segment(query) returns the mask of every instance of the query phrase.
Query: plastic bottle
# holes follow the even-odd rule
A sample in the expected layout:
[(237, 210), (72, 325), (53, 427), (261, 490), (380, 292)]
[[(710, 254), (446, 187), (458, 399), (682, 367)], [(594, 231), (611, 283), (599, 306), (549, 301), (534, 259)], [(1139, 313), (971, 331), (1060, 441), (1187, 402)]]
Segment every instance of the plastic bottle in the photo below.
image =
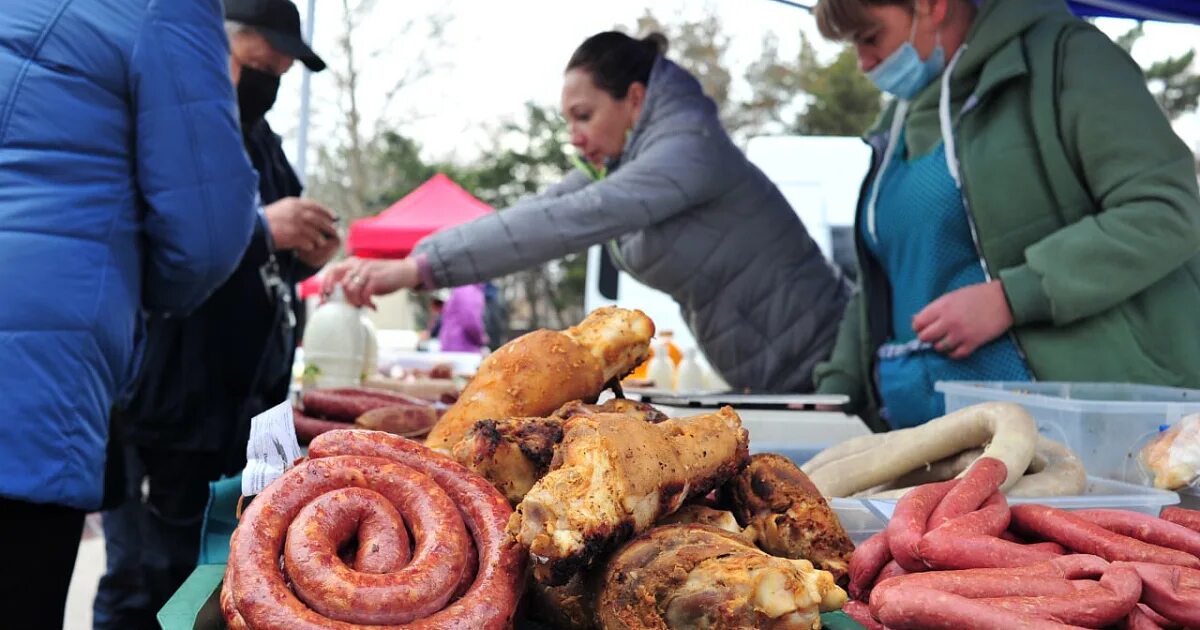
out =
[(653, 388), (670, 390), (673, 386), (675, 371), (675, 366), (669, 355), (669, 351), (664, 340), (656, 340), (652, 347), (654, 353), (647, 368), (647, 377), (652, 383)]
[(374, 328), (362, 315), (360, 310), (346, 302), (342, 289), (339, 285), (327, 302), (315, 310), (305, 329), (303, 344), (305, 361), (304, 382), (307, 387), (351, 387), (361, 385), (365, 376), (373, 375), (376, 369), (378, 350)]
[(677, 369), (674, 390), (678, 392), (696, 392), (706, 389), (703, 371), (697, 359), (697, 352), (695, 348), (686, 348), (682, 353), (682, 359)]

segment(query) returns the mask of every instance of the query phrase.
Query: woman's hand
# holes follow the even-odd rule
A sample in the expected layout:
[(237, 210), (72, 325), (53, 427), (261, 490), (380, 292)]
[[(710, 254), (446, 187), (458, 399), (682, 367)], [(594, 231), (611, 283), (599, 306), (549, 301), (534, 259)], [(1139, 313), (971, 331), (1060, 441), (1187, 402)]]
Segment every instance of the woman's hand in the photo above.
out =
[(399, 290), (415, 288), (419, 282), (417, 265), (414, 259), (390, 260), (374, 260), (355, 258), (349, 258), (329, 268), (324, 277), (323, 286), (323, 293), (329, 295), (338, 284), (342, 285), (347, 300), (353, 305), (375, 307), (371, 299), (373, 296), (389, 294)]
[(1013, 317), (1000, 281), (994, 281), (968, 286), (949, 293), (932, 302), (913, 318), (913, 328), (920, 340), (934, 344), (936, 350), (956, 359), (965, 359), (981, 346), (1005, 333), (1013, 324)]

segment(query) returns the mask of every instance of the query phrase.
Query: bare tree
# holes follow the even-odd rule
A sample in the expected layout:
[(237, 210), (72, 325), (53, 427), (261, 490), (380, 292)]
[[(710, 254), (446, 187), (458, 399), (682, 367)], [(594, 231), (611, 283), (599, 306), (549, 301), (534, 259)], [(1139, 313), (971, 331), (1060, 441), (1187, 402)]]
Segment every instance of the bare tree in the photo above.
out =
[[(380, 168), (379, 154), (387, 149), (381, 141), (384, 132), (393, 128), (391, 110), (397, 96), (442, 66), (428, 54), (440, 45), (449, 17), (443, 13), (413, 17), (390, 29), (391, 35), (368, 50), (362, 49), (364, 27), (375, 17), (379, 4), (378, 0), (341, 0), (341, 30), (336, 40), (337, 58), (341, 61), (330, 68), (336, 90), (335, 103), (340, 116), (336, 133), (318, 149), (317, 171), (313, 179), (313, 196), (342, 209), (349, 219), (372, 215), (392, 201), (386, 198), (388, 186), (386, 169)], [(364, 67), (380, 67), (379, 59), (393, 51), (397, 42), (416, 39), (432, 42), (434, 46), (424, 46), (416, 56), (387, 66), (400, 69), (398, 76), (373, 71), (365, 81)], [(372, 121), (363, 107), (364, 96), (370, 92), (383, 94), (383, 105)]]

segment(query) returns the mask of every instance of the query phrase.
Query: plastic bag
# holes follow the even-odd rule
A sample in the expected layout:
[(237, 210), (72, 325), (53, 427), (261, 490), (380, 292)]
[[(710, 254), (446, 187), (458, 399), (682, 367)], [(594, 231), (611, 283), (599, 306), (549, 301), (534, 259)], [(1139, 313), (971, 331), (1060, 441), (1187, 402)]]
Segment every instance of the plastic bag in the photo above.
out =
[(1200, 414), (1193, 414), (1182, 419), (1174, 426), (1164, 426), (1158, 435), (1139, 452), (1139, 461), (1147, 474), (1153, 477), (1153, 483), (1155, 487), (1168, 490), (1177, 490), (1190, 486), (1200, 485)]

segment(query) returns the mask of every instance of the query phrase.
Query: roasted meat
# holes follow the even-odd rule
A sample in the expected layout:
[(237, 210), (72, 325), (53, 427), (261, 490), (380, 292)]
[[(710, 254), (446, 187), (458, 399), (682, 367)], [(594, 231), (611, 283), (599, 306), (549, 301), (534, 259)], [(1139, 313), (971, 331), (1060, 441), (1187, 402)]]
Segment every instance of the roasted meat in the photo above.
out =
[(594, 400), (609, 381), (629, 373), (647, 357), (654, 330), (653, 322), (641, 311), (607, 307), (592, 312), (580, 325), (563, 332), (547, 330), (533, 331), (506, 344), (483, 360), (475, 376), (466, 387), (455, 404), (445, 413), (429, 434), (426, 445), (449, 452), (478, 421), (507, 419), (517, 417), (544, 417), (571, 400)]
[(737, 473), (747, 461), (748, 438), (735, 411), (723, 407), (719, 412), (652, 424), (625, 415), (607, 414), (574, 417), (566, 421), (563, 439), (548, 474), (536, 483), (517, 507), (509, 523), (509, 532), (530, 550), (536, 580), (552, 587), (566, 583), (574, 574), (591, 566), (597, 557), (635, 535), (650, 528), (659, 518), (677, 510), (688, 498), (707, 493)]
[(839, 609), (847, 598), (829, 573), (815, 569), (809, 561), (774, 558), (733, 534), (706, 525), (673, 525), (655, 528), (622, 548), (608, 561), (596, 605), (596, 617), (604, 630), (663, 629), (730, 629), (809, 630), (820, 627), (819, 613)]
[(519, 503), (535, 482), (549, 471), (555, 449), (562, 440), (564, 423), (570, 418), (583, 416), (592, 417), (602, 414), (621, 414), (646, 422), (660, 422), (668, 418), (648, 404), (616, 398), (601, 405), (590, 404), (574, 401), (563, 406), (548, 418), (517, 418), (481, 421), (461, 440), (454, 446), (453, 455), (461, 463), (490, 481), (505, 495), (514, 506)]
[(788, 458), (775, 454), (755, 454), (748, 466), (723, 488), (740, 523), (753, 531), (758, 546), (771, 555), (794, 559), (807, 559), (839, 580), (846, 574), (854, 546), (831, 507), (806, 475)]
[(732, 512), (716, 509), (697, 503), (690, 503), (683, 506), (677, 511), (662, 518), (657, 522), (655, 526), (696, 524), (710, 526), (732, 534), (750, 543), (755, 543), (755, 533), (753, 529), (745, 529), (740, 525)]
[(565, 420), (579, 416), (590, 416), (613, 413), (626, 415), (656, 424), (669, 418), (650, 404), (623, 398), (613, 398), (602, 404), (589, 404), (578, 400), (567, 403), (554, 412), (551, 416)]
[(453, 455), (458, 462), (487, 479), (515, 506), (540, 478), (548, 472), (556, 449), (563, 437), (564, 419), (552, 418), (520, 418), (481, 421), (453, 448)]

